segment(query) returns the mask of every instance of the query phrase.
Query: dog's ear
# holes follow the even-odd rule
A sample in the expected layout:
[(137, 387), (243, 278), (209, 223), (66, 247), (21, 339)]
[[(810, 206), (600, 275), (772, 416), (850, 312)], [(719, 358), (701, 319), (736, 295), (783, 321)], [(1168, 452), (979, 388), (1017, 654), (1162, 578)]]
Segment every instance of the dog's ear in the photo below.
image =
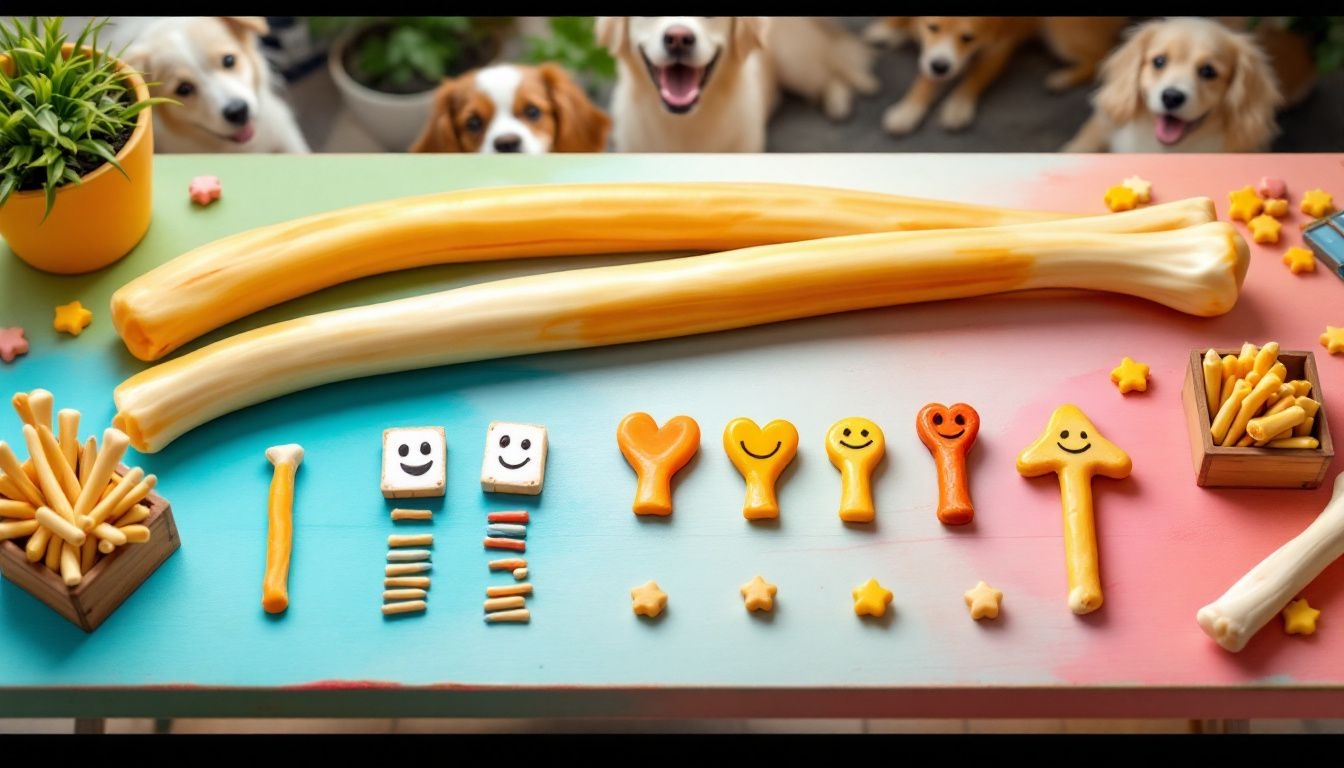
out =
[(605, 150), (611, 123), (609, 116), (595, 105), (562, 67), (552, 63), (545, 63), (537, 67), (555, 111), (556, 131), (551, 150), (555, 152), (601, 152)]
[(1251, 36), (1239, 33), (1228, 34), (1235, 51), (1234, 67), (1229, 85), (1220, 107), (1226, 128), (1225, 151), (1264, 151), (1268, 142), (1279, 132), (1275, 117), (1277, 109), (1285, 103), (1268, 57)]
[(607, 49), (612, 55), (619, 55), (625, 46), (628, 29), (628, 17), (622, 16), (597, 16), (594, 27), (596, 42)]
[(464, 151), (453, 121), (453, 100), (457, 89), (474, 73), (468, 73), (457, 78), (444, 81), (439, 87), (434, 97), (429, 118), (421, 134), (407, 150), (412, 153), (456, 153)]
[(755, 50), (764, 47), (765, 41), (765, 36), (769, 23), (769, 17), (759, 16), (738, 16), (733, 18), (733, 31), (732, 36), (735, 52), (741, 56), (745, 56)]
[(220, 19), (239, 40), (245, 41), (249, 33), (264, 36), (270, 33), (270, 28), (264, 17), (258, 16), (221, 16)]
[(1140, 74), (1147, 61), (1146, 51), (1157, 30), (1155, 21), (1129, 29), (1127, 39), (1104, 60), (1100, 67), (1100, 80), (1102, 84), (1094, 96), (1094, 105), (1111, 123), (1119, 125), (1136, 119), (1143, 109), (1143, 97), (1140, 91)]

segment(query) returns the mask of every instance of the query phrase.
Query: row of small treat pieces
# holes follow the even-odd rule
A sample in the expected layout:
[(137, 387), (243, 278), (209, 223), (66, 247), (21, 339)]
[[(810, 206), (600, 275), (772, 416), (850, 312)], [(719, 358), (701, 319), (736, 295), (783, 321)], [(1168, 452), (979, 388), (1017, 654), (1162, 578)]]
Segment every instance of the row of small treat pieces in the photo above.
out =
[[(508, 571), (518, 583), (504, 586), (491, 586), (487, 588), (484, 605), (485, 621), (489, 623), (525, 623), (530, 621), (530, 613), (526, 606), (526, 597), (532, 594), (532, 584), (526, 581), (529, 573), (527, 560), (521, 556), (491, 560), (488, 565), (491, 572)], [(492, 512), (487, 515), (488, 528), (484, 546), (488, 549), (503, 549), (525, 552), (525, 540), (529, 514), (526, 510)]]
[[(384, 615), (423, 613), (427, 608), (427, 596), (431, 583), (428, 573), (432, 568), (430, 548), (433, 544), (433, 535), (429, 533), (393, 534), (387, 537), (388, 552), (385, 573), (382, 611)], [(423, 520), (432, 522), (432, 512), (424, 510), (393, 509), (390, 516), (394, 522)]]

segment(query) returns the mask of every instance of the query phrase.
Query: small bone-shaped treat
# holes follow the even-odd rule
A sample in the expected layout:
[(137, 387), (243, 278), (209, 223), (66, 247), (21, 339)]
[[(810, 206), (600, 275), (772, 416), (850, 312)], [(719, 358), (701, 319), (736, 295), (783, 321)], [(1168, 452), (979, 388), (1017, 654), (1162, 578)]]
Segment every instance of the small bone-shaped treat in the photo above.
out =
[(920, 410), (916, 418), (916, 430), (921, 440), (935, 460), (938, 480), (939, 497), (937, 515), (940, 522), (946, 525), (959, 525), (971, 522), (974, 516), (974, 508), (970, 495), (966, 458), (974, 444), (980, 425), (980, 418), (974, 408), (964, 403), (957, 403), (949, 408), (939, 403), (930, 403)]
[(749, 418), (736, 418), (729, 422), (723, 434), (724, 448), (731, 461), (744, 478), (746, 485), (746, 496), (743, 509), (744, 518), (751, 520), (779, 518), (779, 508), (775, 488), (779, 476), (796, 455), (799, 439), (797, 429), (788, 421), (775, 419), (762, 428)]
[(863, 418), (851, 417), (836, 422), (828, 431), (826, 438), (826, 450), (831, 463), (840, 471), (842, 478), (842, 496), (839, 514), (842, 521), (856, 523), (869, 523), (875, 519), (875, 508), (872, 495), (871, 474), (885, 454), (885, 440), (881, 429), (873, 422)]
[(689, 462), (698, 450), (700, 441), (700, 431), (697, 423), (688, 416), (677, 416), (668, 420), (660, 429), (649, 413), (635, 412), (623, 418), (617, 427), (617, 441), (622, 453), (637, 475), (637, 488), (632, 511), (637, 515), (670, 515), (673, 511), (670, 485), (672, 476)]
[(1216, 600), (1200, 609), (1196, 617), (1199, 626), (1224, 649), (1235, 653), (1241, 651), (1250, 639), (1329, 565), (1344, 554), (1344, 473), (1340, 473), (1335, 480), (1332, 498), (1318, 517), (1300, 534), (1279, 548), (1255, 566)]
[(1099, 576), (1099, 565), (1092, 502), (1091, 479), (1095, 475), (1118, 479), (1126, 478), (1132, 470), (1132, 460), (1122, 449), (1100, 435), (1096, 427), (1076, 405), (1068, 404), (1056, 408), (1041, 436), (1017, 457), (1017, 469), (1023, 477), (1033, 477), (1053, 472), (1057, 474), (1061, 490), (1069, 592), (1068, 603), (1073, 612), (1080, 615), (1096, 611), (1103, 602)]
[(275, 467), (269, 493), (268, 516), (268, 541), (262, 605), (266, 612), (274, 614), (284, 612), (288, 605), (287, 583), (292, 545), (294, 488), (295, 475), (304, 455), (302, 447), (296, 444), (287, 444), (268, 448), (265, 455)]

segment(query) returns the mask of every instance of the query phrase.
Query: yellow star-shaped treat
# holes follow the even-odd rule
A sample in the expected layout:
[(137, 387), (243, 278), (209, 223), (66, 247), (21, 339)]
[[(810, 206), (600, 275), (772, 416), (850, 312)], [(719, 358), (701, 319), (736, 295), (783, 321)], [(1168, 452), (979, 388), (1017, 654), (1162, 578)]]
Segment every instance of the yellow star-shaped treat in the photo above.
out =
[(1321, 612), (1316, 609), (1311, 608), (1306, 599), (1302, 598), (1292, 602), (1283, 610), (1282, 615), (1286, 632), (1290, 634), (1304, 634), (1309, 635), (1314, 633), (1316, 629), (1316, 622)]
[(1289, 208), (1288, 201), (1283, 198), (1266, 198), (1263, 204), (1263, 214), (1277, 218), (1281, 218), (1287, 215)]
[(745, 601), (745, 605), (748, 612), (755, 611), (771, 611), (773, 607), (774, 597), (777, 592), (777, 586), (764, 580), (761, 576), (757, 575), (749, 582), (741, 586), (740, 591)]
[(871, 579), (852, 591), (852, 595), (855, 601), (854, 609), (857, 616), (869, 615), (879, 618), (885, 614), (887, 605), (892, 602), (893, 593), (881, 586), (877, 580)]
[(1314, 271), (1315, 265), (1315, 259), (1312, 252), (1307, 249), (1299, 247), (1290, 247), (1285, 253), (1282, 260), (1284, 264), (1288, 266), (1291, 272), (1295, 274)]
[(982, 580), (971, 590), (964, 593), (964, 600), (970, 611), (971, 616), (975, 621), (983, 618), (994, 619), (998, 617), (1000, 610), (1000, 605), (1003, 595), (1002, 591), (993, 588)]
[(1332, 355), (1339, 354), (1344, 354), (1344, 327), (1336, 327), (1327, 325), (1326, 330), (1319, 338), (1320, 343), (1327, 349), (1328, 353)]
[(55, 310), (55, 317), (53, 325), (55, 330), (77, 336), (91, 323), (93, 317), (92, 312), (85, 308), (80, 301), (75, 301), (69, 304), (57, 306)]
[(1305, 192), (1300, 203), (1301, 212), (1315, 218), (1321, 218), (1332, 212), (1334, 208), (1332, 196), (1320, 189), (1314, 189)]
[(1240, 220), (1244, 222), (1248, 222), (1263, 210), (1263, 200), (1249, 184), (1242, 189), (1228, 193), (1230, 203), (1229, 212), (1229, 220)]
[(1125, 179), (1122, 183), (1123, 186), (1128, 188), (1134, 192), (1139, 203), (1150, 203), (1152, 182), (1135, 175)]
[(630, 591), (633, 603), (633, 610), (635, 614), (642, 615), (652, 618), (657, 617), (665, 609), (668, 598), (667, 594), (660, 589), (656, 582), (652, 580)]
[(1113, 212), (1125, 211), (1134, 209), (1138, 198), (1136, 192), (1128, 186), (1119, 185), (1110, 187), (1105, 193), (1103, 199), (1106, 206)]
[(1251, 219), (1248, 224), (1254, 242), (1264, 244), (1278, 242), (1281, 228), (1280, 222), (1271, 216), (1262, 214)]
[(1149, 371), (1149, 365), (1139, 363), (1127, 356), (1122, 359), (1121, 364), (1111, 371), (1110, 377), (1112, 382), (1116, 384), (1122, 394), (1132, 391), (1146, 391)]

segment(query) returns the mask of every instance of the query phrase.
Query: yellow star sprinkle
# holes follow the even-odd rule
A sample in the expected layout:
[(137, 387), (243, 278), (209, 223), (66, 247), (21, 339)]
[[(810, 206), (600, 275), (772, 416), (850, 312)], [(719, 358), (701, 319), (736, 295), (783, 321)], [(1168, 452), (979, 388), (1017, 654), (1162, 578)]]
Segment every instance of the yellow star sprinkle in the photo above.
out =
[(1149, 371), (1149, 365), (1138, 363), (1126, 355), (1120, 365), (1111, 371), (1110, 378), (1118, 387), (1122, 394), (1132, 391), (1146, 391)]
[(1248, 222), (1248, 226), (1251, 231), (1253, 241), (1257, 243), (1278, 243), (1281, 227), (1280, 221), (1271, 216), (1262, 214), (1253, 218)]
[(1138, 198), (1134, 190), (1125, 185), (1117, 185), (1109, 188), (1104, 195), (1103, 199), (1106, 206), (1113, 212), (1125, 211), (1134, 209)]
[(1291, 602), (1282, 612), (1286, 633), (1291, 634), (1314, 634), (1316, 627), (1316, 622), (1321, 612), (1316, 609), (1312, 609), (1305, 598)]
[(1315, 259), (1312, 252), (1307, 249), (1299, 247), (1290, 247), (1285, 253), (1282, 260), (1284, 264), (1288, 266), (1291, 272), (1295, 274), (1314, 271), (1315, 265)]
[(749, 582), (741, 586), (740, 591), (745, 601), (745, 605), (748, 612), (755, 611), (771, 611), (773, 607), (774, 597), (777, 592), (777, 586), (764, 580), (761, 576), (757, 575)]
[(1305, 192), (1300, 203), (1301, 212), (1315, 218), (1321, 218), (1332, 212), (1334, 208), (1332, 196), (1320, 189), (1314, 189)]
[(1122, 184), (1134, 192), (1139, 203), (1149, 203), (1151, 199), (1151, 191), (1152, 183), (1136, 175), (1124, 179)]
[(1000, 610), (1000, 605), (1003, 595), (1002, 591), (990, 587), (983, 579), (971, 590), (964, 593), (964, 600), (970, 611), (971, 616), (975, 621), (983, 618), (994, 619), (998, 617)]
[(1263, 209), (1264, 214), (1277, 218), (1281, 218), (1287, 215), (1289, 208), (1288, 201), (1283, 198), (1268, 198), (1264, 200)]
[(1242, 189), (1229, 193), (1228, 197), (1231, 204), (1229, 208), (1229, 219), (1248, 222), (1263, 210), (1263, 200), (1249, 184)]
[(668, 598), (667, 594), (660, 589), (656, 582), (652, 580), (630, 591), (634, 613), (652, 618), (657, 617), (665, 609)]
[(55, 330), (68, 333), (77, 337), (91, 322), (93, 317), (92, 312), (87, 309), (78, 300), (69, 304), (57, 306), (55, 310), (55, 317), (53, 325)]
[(1344, 353), (1344, 327), (1336, 327), (1327, 325), (1326, 330), (1319, 338), (1320, 343), (1327, 349), (1328, 353), (1332, 355)]
[(885, 614), (887, 605), (892, 602), (893, 596), (892, 592), (882, 587), (876, 579), (870, 579), (866, 582), (851, 592), (855, 601), (854, 609), (857, 616), (871, 615), (879, 618)]

